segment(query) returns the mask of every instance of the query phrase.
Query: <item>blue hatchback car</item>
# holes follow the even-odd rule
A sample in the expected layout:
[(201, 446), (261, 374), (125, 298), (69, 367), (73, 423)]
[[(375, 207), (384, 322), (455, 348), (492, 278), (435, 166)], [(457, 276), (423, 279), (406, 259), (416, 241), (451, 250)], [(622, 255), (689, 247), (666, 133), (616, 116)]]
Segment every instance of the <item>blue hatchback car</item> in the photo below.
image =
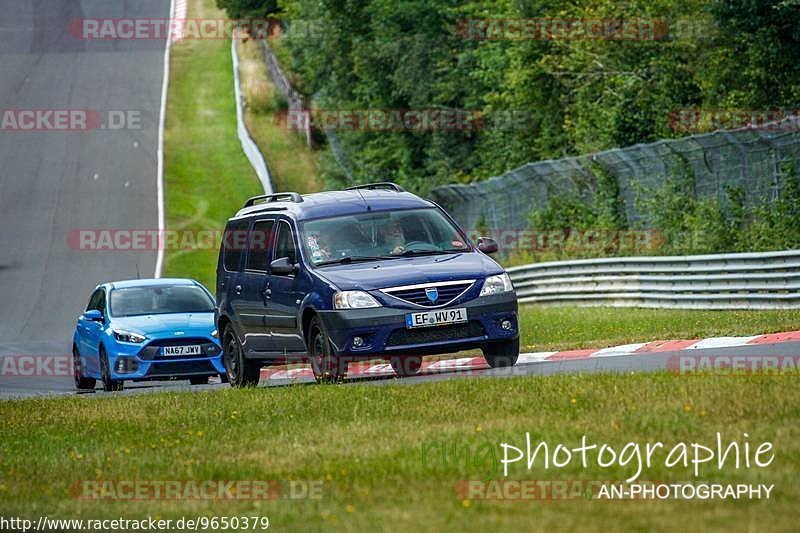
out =
[(496, 242), (484, 237), (474, 244), (442, 208), (391, 183), (375, 183), (344, 190), (306, 195), (284, 193), (252, 197), (226, 226), (217, 269), (217, 328), (221, 335), (224, 365), (232, 386), (256, 385), (262, 365), (300, 361), (310, 361), (317, 381), (334, 381), (345, 377), (348, 362), (378, 358), (388, 359), (397, 374), (410, 376), (420, 371), (422, 356), (481, 348), (489, 365), (495, 367), (515, 365), (519, 351), (517, 295), (505, 270), (485, 254), (498, 251)]
[(208, 290), (196, 281), (183, 279), (144, 279), (102, 284), (93, 291), (85, 311), (78, 319), (73, 341), (74, 379), (78, 390), (94, 389), (98, 378), (106, 391), (122, 391), (124, 381), (188, 379), (193, 384), (207, 383), (210, 376), (225, 376), (214, 318), (214, 301)]

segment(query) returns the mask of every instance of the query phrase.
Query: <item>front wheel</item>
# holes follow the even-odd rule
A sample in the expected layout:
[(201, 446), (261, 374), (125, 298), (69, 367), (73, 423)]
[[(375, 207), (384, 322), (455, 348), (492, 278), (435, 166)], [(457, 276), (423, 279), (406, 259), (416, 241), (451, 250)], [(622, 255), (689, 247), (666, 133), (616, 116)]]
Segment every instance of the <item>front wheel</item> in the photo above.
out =
[(307, 340), (311, 365), (315, 378), (318, 383), (334, 383), (342, 381), (346, 377), (347, 363), (343, 361), (334, 353), (330, 340), (324, 331), (318, 318), (314, 316), (309, 326), (309, 332)]
[(124, 382), (121, 380), (115, 380), (111, 379), (109, 360), (104, 348), (101, 346), (99, 350), (99, 355), (101, 367), (101, 374), (104, 391), (109, 392), (122, 391), (124, 388)]
[(94, 390), (96, 383), (96, 379), (89, 377), (85, 377), (83, 374), (83, 366), (81, 362), (79, 353), (76, 346), (73, 346), (73, 374), (75, 386), (77, 390)]
[(258, 385), (260, 378), (260, 370), (261, 366), (259, 362), (250, 360), (246, 358), (238, 338), (232, 326), (229, 325), (225, 328), (223, 350), (223, 363), (227, 373), (228, 380), (233, 387), (253, 387)]
[(493, 368), (500, 368), (512, 366), (516, 364), (519, 354), (519, 338), (501, 341), (491, 341), (487, 343), (482, 350), (485, 359), (488, 365)]

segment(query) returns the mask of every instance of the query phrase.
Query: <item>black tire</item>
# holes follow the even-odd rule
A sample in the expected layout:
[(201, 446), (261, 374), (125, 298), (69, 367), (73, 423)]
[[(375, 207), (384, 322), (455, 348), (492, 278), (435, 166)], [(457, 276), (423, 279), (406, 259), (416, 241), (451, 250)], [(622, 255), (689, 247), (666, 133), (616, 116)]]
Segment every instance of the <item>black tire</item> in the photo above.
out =
[(208, 384), (209, 380), (209, 376), (193, 376), (195, 377), (190, 377), (189, 380), (191, 385), (203, 385)]
[(239, 339), (232, 326), (228, 325), (225, 329), (223, 340), (223, 361), (227, 374), (227, 379), (232, 387), (254, 387), (258, 385), (260, 378), (260, 373), (261, 365), (259, 361), (255, 361), (245, 358)]
[(493, 368), (501, 368), (515, 366), (520, 352), (519, 338), (505, 341), (496, 341), (488, 342), (484, 347), (482, 351), (485, 359), (488, 365)]
[(390, 358), (390, 363), (397, 376), (406, 377), (417, 375), (420, 371), (422, 363), (422, 357), (418, 356), (399, 356)]
[(122, 391), (124, 388), (124, 381), (120, 380), (112, 380), (110, 377), (110, 371), (108, 357), (102, 344), (99, 349), (99, 355), (103, 388), (104, 391), (109, 392)]
[(329, 338), (325, 332), (318, 317), (314, 317), (310, 322), (307, 343), (310, 361), (315, 378), (318, 383), (336, 383), (345, 380), (347, 369), (347, 363), (337, 356), (334, 352)]
[(82, 365), (80, 361), (80, 356), (77, 347), (73, 345), (73, 376), (76, 389), (81, 390), (94, 390), (96, 385), (96, 378), (84, 377), (82, 371)]

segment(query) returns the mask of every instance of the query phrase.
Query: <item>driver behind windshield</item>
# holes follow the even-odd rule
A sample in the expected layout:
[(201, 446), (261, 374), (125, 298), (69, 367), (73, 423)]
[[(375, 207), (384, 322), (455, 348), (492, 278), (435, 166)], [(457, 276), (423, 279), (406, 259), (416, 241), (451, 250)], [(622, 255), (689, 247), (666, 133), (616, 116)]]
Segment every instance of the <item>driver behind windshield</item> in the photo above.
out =
[(393, 255), (400, 255), (406, 250), (406, 239), (402, 228), (399, 223), (395, 221), (392, 221), (383, 226), (381, 234), (383, 244), (386, 245), (387, 252)]

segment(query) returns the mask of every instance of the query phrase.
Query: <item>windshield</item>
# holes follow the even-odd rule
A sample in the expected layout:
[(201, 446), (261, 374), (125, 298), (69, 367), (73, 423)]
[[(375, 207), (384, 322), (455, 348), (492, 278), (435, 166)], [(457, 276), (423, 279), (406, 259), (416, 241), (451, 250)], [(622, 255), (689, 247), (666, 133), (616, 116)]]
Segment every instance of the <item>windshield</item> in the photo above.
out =
[(357, 260), (390, 259), (406, 256), (444, 254), (469, 251), (470, 247), (456, 227), (435, 208), (362, 213), (309, 221), (302, 224), (302, 241), (307, 255), (314, 265), (319, 265)]
[(110, 296), (110, 315), (117, 317), (124, 317), (142, 315), (178, 313), (190, 313), (213, 312), (214, 308), (213, 300), (202, 288), (195, 286), (182, 285), (177, 286), (121, 288), (112, 290)]

